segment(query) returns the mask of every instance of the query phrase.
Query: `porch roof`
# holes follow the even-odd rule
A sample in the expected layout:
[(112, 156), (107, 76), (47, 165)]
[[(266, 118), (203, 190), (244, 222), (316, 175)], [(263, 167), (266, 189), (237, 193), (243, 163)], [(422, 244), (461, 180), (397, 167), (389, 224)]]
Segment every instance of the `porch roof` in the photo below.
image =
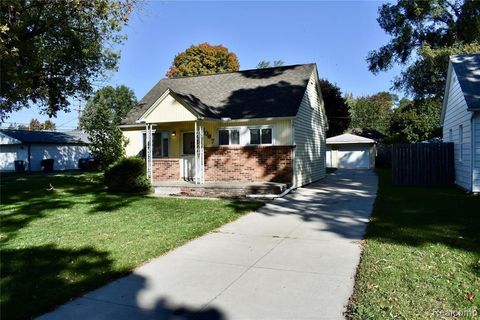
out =
[(122, 120), (121, 125), (133, 125), (169, 89), (200, 117), (219, 120), (223, 118), (238, 119), (247, 119), (277, 117), (291, 117), (296, 115), (312, 73), (316, 70), (316, 64), (305, 64), (270, 68), (249, 70), (198, 76), (173, 78), (160, 80), (147, 94)]

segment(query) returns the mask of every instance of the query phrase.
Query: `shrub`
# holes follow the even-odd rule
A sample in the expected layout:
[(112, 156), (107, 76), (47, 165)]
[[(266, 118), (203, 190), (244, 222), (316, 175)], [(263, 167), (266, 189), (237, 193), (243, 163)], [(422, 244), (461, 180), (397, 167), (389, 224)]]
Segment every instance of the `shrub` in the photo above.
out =
[(128, 157), (119, 160), (107, 168), (104, 174), (104, 181), (108, 189), (113, 192), (120, 192), (133, 193), (146, 192), (150, 190), (151, 186), (150, 182), (146, 176), (146, 167), (145, 162), (143, 159), (136, 157)]

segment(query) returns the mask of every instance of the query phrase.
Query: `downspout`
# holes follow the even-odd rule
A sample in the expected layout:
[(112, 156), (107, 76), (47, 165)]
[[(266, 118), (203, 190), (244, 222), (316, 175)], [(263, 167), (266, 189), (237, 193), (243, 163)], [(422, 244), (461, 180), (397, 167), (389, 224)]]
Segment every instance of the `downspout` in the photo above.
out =
[(28, 170), (30, 173), (31, 169), (31, 147), (30, 149), (31, 145), (29, 142), (28, 147)]

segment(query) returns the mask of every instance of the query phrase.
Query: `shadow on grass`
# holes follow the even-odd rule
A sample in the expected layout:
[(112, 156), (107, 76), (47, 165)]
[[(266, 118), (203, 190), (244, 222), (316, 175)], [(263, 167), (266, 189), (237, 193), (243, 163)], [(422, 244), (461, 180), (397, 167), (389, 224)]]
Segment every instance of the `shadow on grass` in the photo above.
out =
[(469, 195), (454, 187), (407, 187), (393, 186), (391, 182), (391, 174), (389, 170), (378, 170), (379, 178), (379, 192), (375, 205), (373, 217), (367, 231), (367, 238), (375, 239), (396, 244), (406, 244), (412, 246), (420, 246), (430, 244), (441, 244), (468, 252), (480, 254), (480, 216), (478, 212), (480, 205), (480, 197)]
[[(112, 270), (112, 261), (107, 252), (98, 251), (89, 247), (76, 250), (59, 248), (50, 245), (32, 248), (9, 250), (2, 250), (1, 310), (2, 318), (9, 319), (25, 319), (40, 315), (65, 302), (72, 297), (78, 296), (93, 287), (98, 287), (128, 272), (128, 270), (118, 271)], [(208, 319), (219, 320), (224, 318), (221, 312), (214, 308), (194, 309), (185, 306), (171, 305), (166, 297), (159, 297), (152, 308), (145, 309), (138, 305), (138, 295), (147, 288), (146, 279), (138, 275), (130, 275), (128, 281), (136, 281), (121, 292), (115, 289), (110, 295), (117, 298), (121, 296), (123, 305), (138, 307), (134, 309), (114, 304), (103, 303), (93, 300), (83, 300), (79, 308), (64, 308), (59, 318), (80, 319), (107, 315), (111, 318), (123, 317), (140, 318), (171, 319)], [(125, 281), (124, 278), (117, 281)]]
[(53, 209), (69, 209), (78, 204), (86, 203), (92, 206), (88, 213), (112, 212), (124, 208), (142, 197), (134, 195), (120, 195), (107, 193), (103, 183), (101, 174), (96, 173), (92, 174), (70, 173), (68, 174), (55, 174), (13, 175), (1, 180), (1, 203), (4, 213), (0, 215), (1, 229), (3, 234), (1, 242), (6, 242), (13, 238), (24, 227), (35, 220), (43, 218)]
[(32, 248), (19, 249), (2, 249), (2, 282), (1, 298), (2, 302), (1, 309), (2, 318), (9, 319), (24, 319), (45, 311), (45, 307), (51, 307), (66, 300), (73, 295), (78, 294), (94, 284), (100, 284), (117, 275), (110, 270), (112, 262), (109, 258), (107, 252), (99, 252), (92, 248), (84, 248), (76, 250), (58, 248), (51, 245)]

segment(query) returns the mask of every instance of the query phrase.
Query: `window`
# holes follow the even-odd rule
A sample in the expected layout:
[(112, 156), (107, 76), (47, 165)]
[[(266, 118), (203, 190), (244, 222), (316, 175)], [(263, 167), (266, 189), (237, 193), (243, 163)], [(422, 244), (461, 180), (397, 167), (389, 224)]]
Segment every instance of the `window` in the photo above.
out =
[(235, 129), (223, 129), (219, 130), (219, 145), (236, 145), (240, 144), (240, 137), (239, 130)]
[(463, 125), (459, 125), (459, 161), (462, 162), (463, 160)]
[(272, 129), (270, 128), (265, 128), (261, 129), (250, 129), (250, 144), (272, 144)]
[[(160, 131), (152, 133), (152, 153), (153, 157), (168, 157), (169, 143), (169, 135), (168, 131)], [(145, 154), (146, 150), (146, 133), (143, 133), (143, 150), (144, 150), (143, 154)]]
[(452, 142), (453, 142), (453, 131), (450, 127), (449, 132), (449, 141)]

